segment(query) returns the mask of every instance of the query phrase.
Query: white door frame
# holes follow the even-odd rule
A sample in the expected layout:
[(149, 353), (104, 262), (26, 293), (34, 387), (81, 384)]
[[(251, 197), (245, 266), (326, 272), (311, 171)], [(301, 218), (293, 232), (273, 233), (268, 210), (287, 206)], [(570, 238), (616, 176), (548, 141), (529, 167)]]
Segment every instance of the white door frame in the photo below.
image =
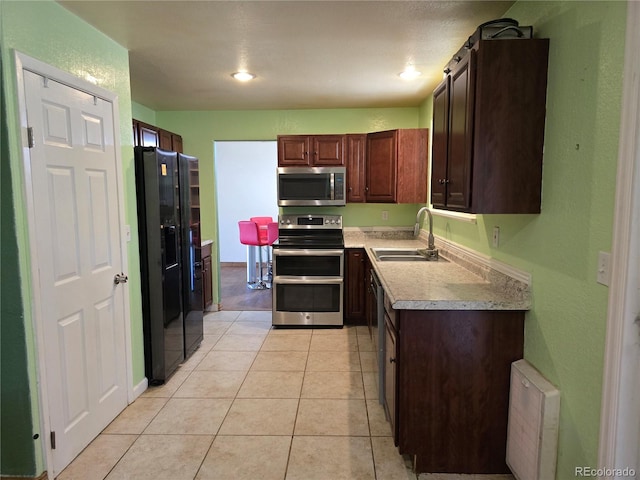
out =
[[(29, 243), (29, 254), (30, 274), (32, 323), (35, 336), (39, 406), (40, 410), (40, 439), (47, 466), (53, 465), (53, 457), (48, 433), (51, 429), (49, 423), (49, 400), (47, 394), (47, 381), (44, 351), (45, 340), (42, 327), (43, 307), (40, 302), (38, 259), (38, 253), (35, 235), (35, 212), (33, 198), (33, 189), (27, 131), (27, 110), (25, 100), (24, 76), (23, 71), (27, 70), (86, 93), (103, 99), (113, 104), (114, 139), (119, 223), (122, 267), (128, 266), (127, 255), (127, 238), (123, 233), (125, 229), (124, 188), (121, 153), (118, 96), (114, 93), (19, 52), (14, 51), (15, 58), (22, 152), (22, 157)], [(131, 403), (134, 399), (131, 330), (129, 288), (128, 283), (123, 285), (125, 344), (126, 383), (128, 402)], [(49, 479), (53, 472), (47, 467)]]
[(640, 327), (635, 317), (637, 313), (637, 296), (640, 285), (640, 57), (637, 53), (640, 48), (640, 3), (630, 0), (627, 5), (627, 18), (621, 118), (612, 247), (612, 276), (609, 295), (603, 381), (598, 464), (598, 469), (634, 467), (629, 463), (638, 457), (638, 421), (640, 417), (640, 406), (632, 390), (640, 374), (637, 360), (640, 337)]

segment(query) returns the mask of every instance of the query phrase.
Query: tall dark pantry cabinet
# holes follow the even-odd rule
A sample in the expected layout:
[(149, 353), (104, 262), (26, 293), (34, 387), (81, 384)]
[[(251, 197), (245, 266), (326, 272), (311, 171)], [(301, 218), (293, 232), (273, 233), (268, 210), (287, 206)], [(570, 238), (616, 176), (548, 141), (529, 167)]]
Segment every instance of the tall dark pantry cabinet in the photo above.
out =
[(150, 384), (161, 384), (175, 371), (177, 367), (197, 349), (203, 337), (202, 268), (200, 242), (200, 216), (192, 215), (191, 207), (192, 185), (197, 185), (197, 158), (152, 147), (135, 147), (135, 162), (141, 273), (145, 364), (145, 373)]

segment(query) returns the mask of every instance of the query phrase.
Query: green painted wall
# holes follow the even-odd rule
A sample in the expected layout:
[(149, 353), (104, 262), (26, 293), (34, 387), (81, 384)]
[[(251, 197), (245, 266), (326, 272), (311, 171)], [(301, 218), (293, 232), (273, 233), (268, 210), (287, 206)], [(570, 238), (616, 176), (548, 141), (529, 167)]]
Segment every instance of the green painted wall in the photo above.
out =
[[(134, 272), (139, 272), (132, 139), (128, 54), (126, 50), (52, 1), (13, 1), (1, 0), (0, 5), (0, 45), (3, 65), (2, 80), (7, 105), (2, 110), (2, 123), (8, 127), (2, 149), (2, 228), (3, 281), (2, 286), (2, 355), (14, 349), (18, 356), (9, 362), (2, 361), (2, 459), (0, 473), (4, 475), (36, 475), (43, 471), (45, 467), (39, 440), (33, 440), (31, 435), (39, 434), (40, 422), (37, 399), (36, 370), (37, 360), (29, 296), (31, 282), (24, 186), (17, 107), (17, 95), (13, 48), (81, 78), (86, 72), (104, 80), (99, 85), (119, 95), (120, 137), (125, 187), (126, 222), (131, 226), (132, 240), (127, 246), (133, 350), (134, 385), (144, 378), (141, 313), (140, 282)], [(5, 393), (14, 393), (30, 408), (30, 418), (25, 418), (25, 413), (17, 408), (15, 421), (4, 421), (15, 413), (4, 408), (12, 404), (4, 402)], [(5, 264), (3, 256), (10, 254), (12, 247), (18, 253)], [(13, 286), (4, 281), (5, 275), (20, 283)], [(4, 195), (12, 192), (12, 202), (4, 202)], [(11, 439), (11, 450), (4, 441), (8, 434)], [(4, 189), (9, 177), (11, 181), (10, 188)], [(4, 175), (5, 169), (10, 169), (10, 177)], [(21, 454), (10, 455), (14, 450)]]
[[(0, 121), (0, 218), (1, 222), (0, 237), (1, 252), (0, 289), (0, 336), (2, 343), (0, 350), (0, 422), (0, 472), (5, 473), (24, 473), (35, 474), (35, 445), (31, 437), (33, 429), (33, 421), (31, 409), (31, 393), (29, 387), (27, 365), (27, 343), (22, 306), (22, 294), (19, 283), (14, 281), (19, 272), (17, 243), (15, 235), (15, 219), (13, 213), (13, 192), (9, 159), (7, 126), (5, 121)], [(4, 88), (0, 82), (0, 111), (4, 112), (6, 108)], [(0, 57), (0, 79), (4, 68)]]
[[(276, 110), (254, 111), (218, 111), (156, 112), (158, 126), (182, 135), (185, 152), (200, 158), (201, 212), (203, 238), (217, 239), (216, 202), (214, 164), (214, 141), (219, 140), (275, 140), (278, 134), (364, 133), (399, 128), (415, 128), (419, 126), (420, 112), (419, 108), (386, 108), (382, 109)], [(340, 208), (317, 209), (319, 213), (339, 213), (344, 216), (344, 226), (361, 226), (384, 225), (388, 226), (413, 225), (418, 206), (410, 205), (369, 204), (365, 205), (350, 205)], [(387, 222), (381, 219), (383, 209), (389, 212)], [(219, 301), (219, 292), (214, 291), (214, 302)], [(303, 209), (286, 209), (292, 212), (309, 210)], [(214, 271), (219, 270), (216, 264)]]
[[(534, 306), (525, 323), (525, 357), (562, 390), (561, 425), (557, 479), (574, 478), (574, 466), (596, 466), (606, 313), (608, 289), (595, 283), (597, 251), (610, 251), (617, 157), (626, 10), (626, 2), (518, 2), (505, 15), (534, 26), (538, 36), (551, 38), (545, 146), (542, 213), (538, 215), (479, 215), (477, 225), (436, 217), (434, 226), (437, 234), (532, 273)], [(2, 55), (2, 82), (7, 104), (2, 113), (7, 129), (2, 134), (2, 277), (2, 462), (0, 472), (6, 475), (30, 475), (40, 473), (44, 466), (38, 443), (30, 439), (40, 422), (35, 392), (35, 350), (29, 303), (22, 300), (30, 289), (28, 245), (15, 96), (15, 73), (11, 49), (16, 49), (76, 75), (83, 70), (102, 72), (108, 81), (103, 86), (119, 94), (122, 153), (126, 187), (126, 214), (133, 238), (128, 250), (130, 275), (138, 270), (134, 173), (130, 121), (132, 116), (183, 135), (185, 150), (203, 160), (203, 182), (213, 187), (203, 192), (203, 235), (216, 237), (213, 144), (214, 140), (270, 140), (283, 133), (319, 133), (362, 132), (431, 125), (431, 98), (416, 108), (382, 109), (273, 111), (157, 112), (130, 102), (127, 52), (52, 1), (20, 2), (0, 0), (0, 47)], [(351, 205), (340, 210), (347, 225), (382, 225), (380, 211), (390, 211), (389, 225), (410, 225), (417, 206)], [(131, 278), (131, 314), (134, 349), (134, 383), (143, 378), (139, 281)], [(5, 397), (10, 394), (31, 402), (29, 411), (15, 409), (16, 422), (6, 424)], [(490, 239), (494, 224), (501, 227), (501, 247), (492, 249)], [(4, 456), (7, 431), (19, 455)], [(20, 278), (19, 284), (10, 290), (4, 278)], [(6, 364), (5, 352), (17, 352)]]
[[(611, 244), (621, 100), (623, 59), (626, 22), (626, 2), (516, 2), (504, 16), (519, 19), (521, 25), (533, 25), (537, 36), (550, 38), (550, 50), (543, 183), (542, 213), (538, 215), (479, 215), (477, 225), (441, 218), (434, 220), (435, 233), (529, 272), (533, 278), (533, 308), (525, 321), (525, 357), (562, 391), (557, 479), (574, 478), (574, 467), (584, 465), (597, 466), (597, 458), (608, 288), (596, 283), (597, 251), (611, 251)], [(492, 228), (500, 226), (500, 247), (495, 249), (491, 247)]]
[[(399, 108), (395, 109), (356, 109), (233, 111), (156, 112), (158, 126), (182, 135), (184, 151), (199, 158), (201, 162), (201, 194), (203, 238), (216, 238), (215, 214), (214, 145), (215, 140), (243, 140), (275, 140), (278, 134), (360, 133), (397, 128), (415, 128), (418, 124), (418, 110), (414, 108)], [(381, 215), (375, 215), (370, 212), (376, 207), (360, 208), (351, 205), (338, 210), (350, 219), (346, 226), (379, 224)], [(383, 207), (390, 210), (389, 225), (402, 225), (404, 212), (409, 207), (392, 205)], [(362, 216), (348, 213), (352, 208), (361, 212)], [(398, 211), (398, 218), (391, 211), (392, 206)]]
[[(610, 251), (621, 92), (621, 80), (627, 2), (570, 2), (518, 2), (506, 15), (517, 19), (524, 25), (533, 24), (537, 36), (551, 38), (544, 167), (543, 212), (539, 215), (480, 215), (476, 224), (441, 218), (435, 220), (436, 233), (487, 255), (531, 272), (533, 277), (534, 307), (526, 322), (525, 357), (562, 390), (561, 429), (557, 478), (571, 478), (577, 465), (595, 465), (597, 457), (604, 336), (608, 289), (595, 283), (597, 251)], [(410, 116), (404, 120), (391, 118), (392, 109), (379, 112), (372, 110), (261, 112), (157, 112), (160, 126), (184, 134), (185, 149), (207, 160), (203, 183), (213, 184), (212, 140), (273, 140), (278, 133), (304, 133), (361, 132), (413, 126), (430, 127), (432, 102), (430, 97), (416, 109), (405, 109)], [(345, 225), (381, 225), (380, 211), (389, 208), (392, 225), (411, 225), (416, 206), (351, 205), (339, 210), (345, 217)], [(215, 193), (211, 190), (203, 201), (212, 208), (204, 214), (204, 234), (215, 237)], [(491, 231), (497, 224), (501, 229), (501, 244), (497, 250), (491, 246)], [(199, 137), (194, 145), (191, 137)]]
[(132, 101), (132, 117), (137, 120), (152, 125), (156, 125), (156, 112), (153, 110), (141, 104)]

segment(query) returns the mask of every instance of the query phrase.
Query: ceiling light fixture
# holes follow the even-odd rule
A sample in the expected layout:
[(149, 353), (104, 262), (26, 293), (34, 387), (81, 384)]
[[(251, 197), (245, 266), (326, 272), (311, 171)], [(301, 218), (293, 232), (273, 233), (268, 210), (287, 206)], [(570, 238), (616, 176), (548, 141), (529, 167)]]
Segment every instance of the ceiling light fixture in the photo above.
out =
[(240, 71), (232, 74), (231, 75), (233, 78), (237, 80), (242, 82), (246, 82), (256, 78), (256, 75), (245, 71)]
[(422, 75), (422, 73), (418, 71), (412, 66), (408, 66), (403, 72), (399, 73), (399, 75), (402, 79), (407, 80), (412, 80), (417, 78)]

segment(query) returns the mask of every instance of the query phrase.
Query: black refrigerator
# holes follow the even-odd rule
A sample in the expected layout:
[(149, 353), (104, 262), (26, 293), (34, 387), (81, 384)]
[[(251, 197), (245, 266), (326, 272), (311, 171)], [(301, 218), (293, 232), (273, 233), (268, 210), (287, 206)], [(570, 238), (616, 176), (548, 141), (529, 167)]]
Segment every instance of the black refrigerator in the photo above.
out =
[(196, 158), (151, 147), (135, 147), (136, 191), (137, 195), (143, 317), (145, 372), (150, 385), (163, 384), (177, 368), (199, 345), (202, 339), (202, 270), (199, 256), (200, 252), (199, 217), (193, 220), (191, 214), (190, 193), (193, 177), (189, 167)]
[(178, 159), (180, 202), (180, 208), (181, 216), (184, 220), (181, 224), (183, 269), (182, 267), (184, 339), (185, 358), (189, 357), (199, 346), (203, 339), (203, 292), (200, 223), (199, 188), (199, 171), (198, 158), (180, 153)]

